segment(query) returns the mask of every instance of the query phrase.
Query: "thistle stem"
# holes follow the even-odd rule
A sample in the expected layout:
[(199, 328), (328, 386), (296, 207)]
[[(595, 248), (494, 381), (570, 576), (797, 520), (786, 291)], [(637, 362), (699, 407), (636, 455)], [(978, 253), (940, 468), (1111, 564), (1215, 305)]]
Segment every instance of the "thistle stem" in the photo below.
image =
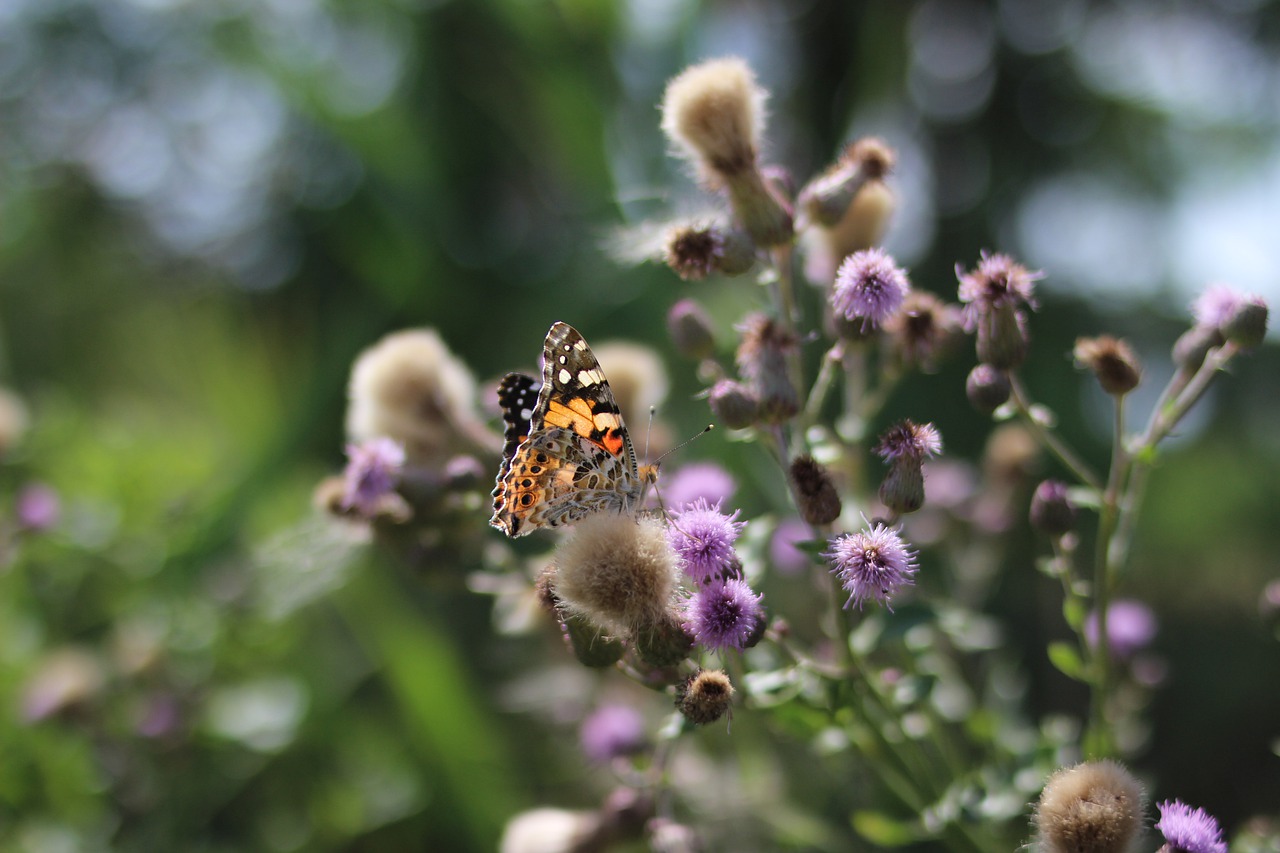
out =
[(1040, 443), (1044, 446), (1080, 481), (1100, 492), (1103, 487), (1101, 479), (1080, 457), (1053, 432), (1040, 423), (1033, 415), (1028, 397), (1016, 373), (1010, 372), (1011, 398), (1020, 416)]

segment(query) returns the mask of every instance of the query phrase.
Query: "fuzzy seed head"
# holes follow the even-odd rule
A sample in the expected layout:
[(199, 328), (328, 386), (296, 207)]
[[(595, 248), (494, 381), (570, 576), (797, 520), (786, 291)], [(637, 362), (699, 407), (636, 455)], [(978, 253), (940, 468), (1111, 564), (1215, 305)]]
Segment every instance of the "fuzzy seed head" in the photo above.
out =
[(749, 66), (739, 58), (730, 57), (705, 62), (688, 68), (668, 83), (662, 105), (662, 129), (682, 154), (697, 164), (704, 178), (714, 185), (719, 185), (746, 171), (754, 170), (764, 121), (764, 105), (767, 95), (757, 84)]
[(554, 584), (554, 592), (568, 612), (578, 614), (611, 633), (627, 637), (661, 620), (665, 615), (676, 588), (678, 569), (676, 556), (668, 545), (663, 524), (656, 519), (598, 512), (577, 522), (571, 537), (561, 544), (556, 556), (557, 572)]
[(1033, 820), (1038, 830), (1039, 848), (1044, 853), (1126, 853), (1141, 828), (1144, 793), (1137, 780), (1119, 763), (1105, 759), (1059, 770), (1048, 779), (1036, 808)]
[(676, 688), (676, 707), (685, 718), (696, 725), (702, 725), (713, 722), (721, 717), (730, 708), (734, 689), (727, 675), (721, 670), (703, 670), (687, 679)]
[(458, 452), (483, 443), (482, 427), (476, 410), (476, 382), (467, 368), (451, 353), (434, 329), (417, 329), (390, 334), (356, 358), (349, 381), (346, 429), (350, 442), (358, 444), (377, 438), (391, 438), (403, 447), (408, 465), (437, 469)]
[(1094, 338), (1077, 338), (1073, 352), (1076, 362), (1093, 373), (1106, 393), (1115, 396), (1122, 396), (1135, 388), (1141, 379), (1141, 365), (1127, 342), (1107, 335)]

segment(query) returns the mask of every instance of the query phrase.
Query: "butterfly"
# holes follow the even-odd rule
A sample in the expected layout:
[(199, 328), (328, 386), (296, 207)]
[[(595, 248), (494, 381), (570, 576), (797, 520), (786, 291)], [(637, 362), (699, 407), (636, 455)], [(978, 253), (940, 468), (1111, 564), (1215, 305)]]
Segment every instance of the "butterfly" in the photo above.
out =
[(643, 501), (648, 484), (656, 480), (656, 467), (637, 465), (635, 452), (615, 399), (598, 362), (582, 335), (566, 323), (553, 323), (544, 342), (542, 383), (534, 398), (535, 379), (525, 374), (510, 373), (501, 381), (498, 394), (505, 424), (505, 448), (493, 495), (493, 514), (489, 524), (514, 538), (540, 528), (561, 526), (598, 512), (635, 513)]

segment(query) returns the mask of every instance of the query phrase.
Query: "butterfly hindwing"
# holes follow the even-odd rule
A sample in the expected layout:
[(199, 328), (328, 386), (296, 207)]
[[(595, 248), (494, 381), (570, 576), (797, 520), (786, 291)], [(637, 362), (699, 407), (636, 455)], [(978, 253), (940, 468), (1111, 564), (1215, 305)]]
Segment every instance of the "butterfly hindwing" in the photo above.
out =
[(630, 511), (639, 505), (645, 486), (637, 470), (634, 451), (620, 412), (599, 363), (581, 335), (568, 324), (556, 323), (549, 330), (543, 348), (543, 383), (526, 424), (522, 406), (532, 394), (532, 378), (514, 373), (504, 379), (498, 393), (506, 423), (507, 444), (494, 493), (494, 514), (489, 523), (515, 538), (537, 528), (560, 526), (601, 510)]

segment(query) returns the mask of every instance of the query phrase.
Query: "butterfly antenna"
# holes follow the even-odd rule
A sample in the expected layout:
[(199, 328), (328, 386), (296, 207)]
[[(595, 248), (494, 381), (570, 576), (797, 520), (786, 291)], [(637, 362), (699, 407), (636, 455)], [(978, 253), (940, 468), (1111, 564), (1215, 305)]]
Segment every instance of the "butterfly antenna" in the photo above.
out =
[[(663, 454), (648, 467), (653, 473), (653, 479), (649, 481), (653, 487), (655, 497), (658, 503), (662, 516), (670, 519), (660, 492), (656, 487), (656, 474), (661, 461), (676, 451), (681, 449), (714, 428), (714, 424), (709, 424), (698, 433)], [(654, 411), (651, 407), (651, 422)], [(646, 438), (646, 451), (648, 440)]]
[(673, 453), (682, 449), (697, 439), (714, 429), (714, 424), (708, 424), (706, 427), (677, 446), (669, 450), (654, 461), (653, 465), (656, 466), (664, 459)]

